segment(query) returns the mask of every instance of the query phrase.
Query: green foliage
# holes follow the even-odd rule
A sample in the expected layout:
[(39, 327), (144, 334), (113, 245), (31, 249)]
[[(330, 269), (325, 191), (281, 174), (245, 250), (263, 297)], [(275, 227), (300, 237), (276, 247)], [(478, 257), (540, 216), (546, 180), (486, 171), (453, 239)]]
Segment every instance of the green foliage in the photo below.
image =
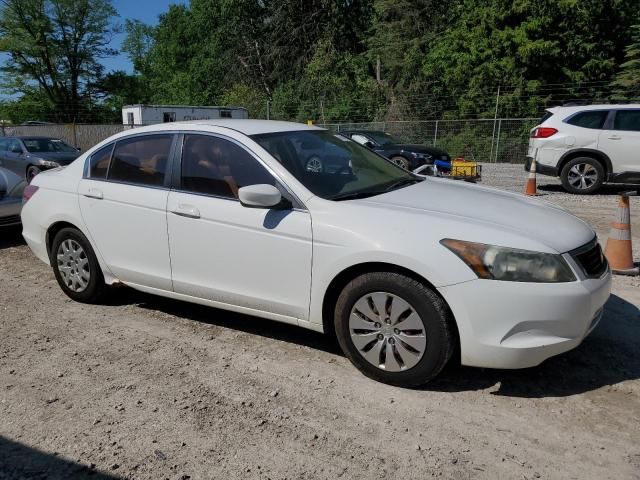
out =
[(640, 101), (640, 25), (634, 25), (633, 30), (632, 42), (625, 50), (626, 54), (624, 63), (620, 66), (620, 71), (615, 78), (613, 84), (617, 98), (635, 101)]
[(0, 68), (4, 89), (12, 93), (29, 95), (28, 103), (37, 98), (36, 92), (42, 97), (41, 104), (44, 112), (50, 105), (55, 105), (54, 116), (61, 121), (77, 121), (85, 105), (90, 104), (91, 84), (102, 76), (101, 59), (116, 53), (109, 46), (111, 35), (118, 30), (111, 24), (111, 18), (117, 15), (109, 0), (4, 0), (0, 9), (0, 51), (8, 54), (8, 61)]

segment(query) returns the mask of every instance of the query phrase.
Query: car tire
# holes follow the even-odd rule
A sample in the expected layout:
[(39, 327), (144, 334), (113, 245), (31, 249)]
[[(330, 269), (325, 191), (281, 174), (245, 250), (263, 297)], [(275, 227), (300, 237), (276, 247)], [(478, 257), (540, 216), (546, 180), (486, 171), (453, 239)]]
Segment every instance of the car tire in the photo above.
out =
[(385, 272), (374, 272), (357, 277), (346, 285), (339, 296), (335, 307), (334, 318), (336, 335), (343, 352), (362, 373), (376, 381), (407, 388), (423, 385), (438, 375), (450, 359), (454, 348), (454, 336), (453, 320), (446, 304), (434, 291), (418, 281), (397, 273)]
[(27, 169), (26, 171), (25, 178), (28, 184), (32, 181), (34, 177), (40, 173), (41, 173), (42, 169), (34, 165), (30, 165)]
[(571, 160), (565, 164), (561, 171), (560, 177), (563, 187), (567, 192), (575, 194), (591, 194), (599, 190), (603, 183), (605, 178), (605, 170), (602, 164), (592, 157), (579, 157)]
[(51, 264), (57, 281), (65, 294), (75, 301), (86, 303), (99, 303), (105, 294), (107, 289), (101, 269), (94, 251), (86, 237), (78, 230), (74, 228), (64, 228), (57, 233), (53, 241), (51, 251)]
[(318, 173), (322, 173), (324, 170), (324, 166), (322, 160), (317, 156), (311, 156), (307, 161), (305, 166), (305, 170), (309, 172)]
[(395, 164), (406, 170), (409, 170), (410, 165), (408, 160), (405, 158), (401, 156), (394, 156), (390, 158), (390, 161)]

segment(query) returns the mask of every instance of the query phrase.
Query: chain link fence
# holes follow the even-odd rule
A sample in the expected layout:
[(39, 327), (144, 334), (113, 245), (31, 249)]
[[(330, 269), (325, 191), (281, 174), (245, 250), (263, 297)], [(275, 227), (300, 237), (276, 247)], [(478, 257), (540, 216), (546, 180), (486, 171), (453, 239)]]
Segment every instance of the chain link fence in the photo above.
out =
[[(348, 130), (377, 130), (390, 133), (404, 142), (431, 145), (441, 148), (454, 157), (462, 156), (468, 159), (485, 162), (524, 163), (528, 146), (529, 132), (540, 120), (534, 118), (512, 119), (495, 119), (408, 121), (399, 121), (352, 123), (336, 123), (319, 125), (336, 132)], [(2, 136), (43, 136), (59, 138), (70, 144), (86, 150), (112, 135), (132, 127), (127, 125), (107, 124), (48, 124), (40, 125), (1, 126)]]
[(444, 150), (454, 157), (461, 157), (482, 162), (524, 163), (527, 151), (530, 131), (540, 120), (536, 118), (510, 119), (503, 119), (445, 120), (421, 121), (398, 121), (355, 123), (339, 123), (320, 125), (333, 131), (360, 130), (375, 130), (387, 132), (407, 143), (425, 144), (435, 146)]

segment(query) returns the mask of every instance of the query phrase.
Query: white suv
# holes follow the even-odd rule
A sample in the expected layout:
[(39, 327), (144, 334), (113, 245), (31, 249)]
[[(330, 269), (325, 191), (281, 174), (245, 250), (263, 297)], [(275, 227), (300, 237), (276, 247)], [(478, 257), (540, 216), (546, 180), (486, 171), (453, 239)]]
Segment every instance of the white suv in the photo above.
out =
[(589, 194), (598, 190), (604, 182), (621, 183), (640, 183), (640, 104), (633, 105), (598, 105), (563, 107), (556, 107), (547, 110), (539, 125), (531, 130), (526, 170), (529, 170), (532, 159), (536, 155), (538, 173), (560, 177), (564, 188), (570, 193)]

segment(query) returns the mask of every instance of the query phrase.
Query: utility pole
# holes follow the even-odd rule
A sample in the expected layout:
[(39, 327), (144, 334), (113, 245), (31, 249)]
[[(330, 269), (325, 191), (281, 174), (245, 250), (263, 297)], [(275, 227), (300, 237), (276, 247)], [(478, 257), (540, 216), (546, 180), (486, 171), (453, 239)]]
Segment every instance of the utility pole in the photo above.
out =
[(489, 158), (491, 162), (493, 158), (494, 149), (494, 145), (496, 132), (496, 128), (498, 113), (499, 105), (500, 91), (501, 87), (499, 85), (497, 90), (495, 110), (494, 116), (493, 129), (491, 145), (491, 150)]
[(376, 79), (378, 84), (381, 84), (381, 66), (380, 57), (378, 54), (376, 61)]

